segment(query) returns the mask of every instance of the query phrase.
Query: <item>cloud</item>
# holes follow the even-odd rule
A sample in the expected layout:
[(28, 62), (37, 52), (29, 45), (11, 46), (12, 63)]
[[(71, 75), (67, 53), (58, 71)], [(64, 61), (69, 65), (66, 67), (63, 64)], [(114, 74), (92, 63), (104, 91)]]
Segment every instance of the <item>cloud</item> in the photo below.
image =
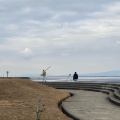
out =
[(33, 52), (28, 48), (26, 48), (22, 51), (21, 52), (24, 58), (28, 60), (28, 59), (32, 59), (33, 55)]
[[(120, 4), (119, 0), (91, 0), (93, 1), (85, 0), (49, 0), (42, 0), (38, 1), (30, 0), (20, 0), (22, 1), (14, 0), (5, 0), (0, 2), (0, 26), (1, 30), (0, 35), (0, 58), (2, 59), (6, 68), (10, 66), (11, 70), (15, 62), (15, 68), (19, 71), (20, 65), (23, 73), (22, 66), (27, 68), (23, 71), (33, 72), (32, 70), (30, 71), (30, 66), (31, 68), (35, 65), (39, 70), (38, 62), (42, 66), (46, 66), (50, 64), (54, 66), (53, 74), (60, 73), (69, 73), (68, 71), (72, 72), (76, 69), (81, 72), (97, 71), (102, 70), (112, 69), (119, 68), (119, 63), (120, 59), (119, 55), (120, 49), (118, 44), (120, 44), (119, 40), (120, 38), (120, 14), (119, 16), (120, 8), (119, 8)], [(71, 71), (70, 68), (71, 64), (73, 65)], [(78, 68), (75, 67), (78, 66)]]
[(61, 56), (67, 56), (69, 54), (66, 53), (62, 53)]
[(5, 29), (9, 31), (13, 31), (17, 30), (18, 26), (17, 28), (17, 25), (13, 24), (9, 24), (5, 26)]
[(120, 40), (117, 40), (116, 43), (119, 44), (120, 44)]

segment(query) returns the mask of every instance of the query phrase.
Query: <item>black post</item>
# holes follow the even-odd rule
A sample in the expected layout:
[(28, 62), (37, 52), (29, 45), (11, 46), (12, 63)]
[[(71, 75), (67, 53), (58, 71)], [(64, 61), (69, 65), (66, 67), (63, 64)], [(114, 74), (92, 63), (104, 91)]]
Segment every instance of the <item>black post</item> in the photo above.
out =
[(5, 72), (7, 73), (7, 79), (8, 77), (9, 71)]

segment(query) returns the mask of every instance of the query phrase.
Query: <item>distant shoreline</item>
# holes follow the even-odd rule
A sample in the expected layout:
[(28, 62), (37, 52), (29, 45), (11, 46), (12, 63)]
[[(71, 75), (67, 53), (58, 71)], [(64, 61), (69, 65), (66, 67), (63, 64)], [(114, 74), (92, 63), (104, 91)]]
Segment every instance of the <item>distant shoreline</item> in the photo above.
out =
[(0, 79), (5, 79), (3, 78), (7, 79), (5, 78), (10, 79), (14, 79), (18, 78), (23, 79), (32, 79), (29, 77), (0, 77)]

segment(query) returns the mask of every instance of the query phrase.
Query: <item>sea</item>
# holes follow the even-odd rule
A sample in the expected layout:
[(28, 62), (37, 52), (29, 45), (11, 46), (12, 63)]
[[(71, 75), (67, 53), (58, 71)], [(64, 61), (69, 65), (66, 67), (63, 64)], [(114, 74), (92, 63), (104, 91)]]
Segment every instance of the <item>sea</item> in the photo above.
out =
[[(120, 76), (79, 76), (77, 81), (75, 82), (88, 82), (103, 83), (120, 83)], [(46, 82), (74, 82), (73, 79), (73, 77), (71, 76), (46, 76)], [(31, 78), (32, 81), (41, 82), (43, 81), (42, 75), (41, 77)]]

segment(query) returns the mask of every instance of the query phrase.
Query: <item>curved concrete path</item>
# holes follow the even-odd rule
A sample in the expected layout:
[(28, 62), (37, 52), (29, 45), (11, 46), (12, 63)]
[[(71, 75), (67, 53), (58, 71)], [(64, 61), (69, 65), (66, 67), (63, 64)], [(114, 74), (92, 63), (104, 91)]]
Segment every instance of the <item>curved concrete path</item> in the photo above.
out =
[(62, 91), (66, 91), (75, 95), (65, 100), (62, 104), (62, 105), (67, 112), (73, 116), (77, 117), (80, 120), (120, 120), (120, 106), (118, 106), (114, 104), (111, 103), (108, 99), (108, 95), (104, 93), (98, 92), (89, 91), (79, 90), (64, 90)]

